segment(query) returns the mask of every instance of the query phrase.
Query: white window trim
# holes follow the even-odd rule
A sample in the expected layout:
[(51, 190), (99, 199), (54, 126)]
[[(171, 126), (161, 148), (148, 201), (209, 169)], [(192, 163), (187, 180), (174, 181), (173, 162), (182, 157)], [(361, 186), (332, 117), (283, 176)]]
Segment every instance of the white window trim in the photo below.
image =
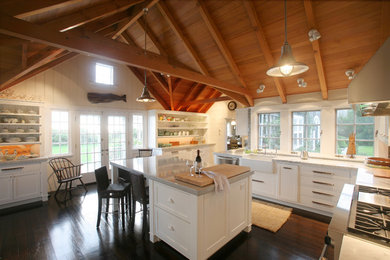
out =
[[(73, 147), (72, 128), (73, 124), (71, 123), (72, 119), (72, 113), (71, 111), (67, 109), (55, 108), (51, 108), (49, 113), (50, 119), (50, 125), (48, 126), (49, 130), (49, 134), (48, 136), (49, 142), (49, 146), (48, 148), (50, 152), (47, 154), (49, 154), (49, 158), (60, 157), (58, 156), (65, 157), (69, 157), (73, 155), (72, 150), (73, 152), (72, 145)], [(53, 154), (52, 151), (52, 144), (53, 146), (52, 139), (52, 112), (55, 111), (59, 111), (68, 112), (68, 153), (58, 154)]]
[(294, 125), (293, 120), (293, 113), (302, 112), (306, 112), (304, 113), (311, 112), (320, 112), (320, 122), (318, 125), (316, 124), (308, 124), (298, 125), (301, 126), (305, 126), (303, 127), (309, 126), (319, 126), (320, 128), (320, 136), (318, 139), (316, 138), (300, 138), (298, 139), (306, 140), (319, 140), (320, 144), (320, 148), (318, 153), (310, 151), (312, 152), (309, 153), (320, 154), (321, 154), (321, 144), (322, 130), (321, 125), (322, 121), (321, 119), (322, 115), (322, 111), (321, 109), (317, 110), (316, 109), (312, 110), (301, 110), (291, 111), (290, 118), (291, 118), (290, 125), (291, 123), (290, 129), (291, 133), (290, 140), (291, 144), (290, 146), (291, 152), (296, 152), (298, 151), (294, 151), (293, 146), (294, 142), (293, 141), (294, 137), (293, 136), (294, 134), (293, 129)]
[[(281, 113), (279, 112), (261, 112), (257, 113), (257, 145), (258, 149), (262, 149), (262, 147), (259, 147), (259, 141), (261, 137), (259, 134), (259, 130), (260, 126), (268, 126), (266, 127), (273, 126), (279, 126), (279, 130), (281, 126), (282, 125), (273, 124), (261, 125), (260, 122), (260, 114), (279, 114), (279, 120), (281, 117)], [(266, 138), (275, 139), (279, 139), (279, 147), (278, 152), (280, 149), (280, 134), (279, 137), (268, 137)]]
[[(96, 85), (108, 87), (111, 87), (115, 85), (115, 69), (113, 65), (101, 62), (95, 62), (94, 65), (94, 81), (93, 81)], [(105, 67), (110, 68), (111, 71), (112, 81), (111, 83), (106, 83), (108, 84), (101, 82), (97, 82), (97, 66)]]

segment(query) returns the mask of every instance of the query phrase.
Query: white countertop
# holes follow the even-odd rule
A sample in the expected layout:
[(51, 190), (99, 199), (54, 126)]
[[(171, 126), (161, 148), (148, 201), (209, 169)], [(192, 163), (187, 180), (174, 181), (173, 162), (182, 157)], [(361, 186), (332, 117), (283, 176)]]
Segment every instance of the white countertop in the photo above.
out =
[(384, 246), (380, 244), (365, 240), (354, 236), (348, 235), (344, 235), (341, 248), (339, 260), (351, 260), (349, 259), (358, 260), (368, 260), (366, 259), (375, 260), (381, 260), (390, 259), (390, 247)]
[(6, 166), (17, 165), (27, 163), (34, 163), (48, 160), (48, 157), (38, 157), (36, 158), (32, 158), (20, 160), (10, 160), (0, 161), (0, 167), (2, 166)]
[[(186, 160), (177, 157), (167, 156), (153, 156), (151, 157), (145, 157), (122, 160), (111, 161), (109, 164), (127, 171), (133, 170), (142, 174), (149, 179), (157, 181), (178, 189), (197, 195), (201, 195), (215, 190), (214, 184), (203, 187), (201, 187), (176, 180), (174, 177), (177, 174), (185, 172), (189, 172), (189, 168), (186, 165)], [(252, 170), (247, 172), (228, 179), (231, 184), (232, 183), (253, 174)]]
[(167, 147), (163, 147), (153, 148), (154, 149), (161, 149), (165, 151), (168, 150), (178, 150), (191, 148), (202, 147), (209, 146), (213, 146), (216, 144), (212, 143), (207, 143), (205, 144), (190, 144), (174, 146)]

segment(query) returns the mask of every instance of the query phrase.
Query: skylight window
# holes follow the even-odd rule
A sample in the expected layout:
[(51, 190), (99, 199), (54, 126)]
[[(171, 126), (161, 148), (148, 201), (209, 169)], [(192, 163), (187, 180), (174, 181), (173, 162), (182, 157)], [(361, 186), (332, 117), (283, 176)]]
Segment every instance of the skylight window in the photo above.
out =
[(99, 84), (109, 85), (113, 85), (114, 83), (113, 74), (113, 66), (100, 63), (96, 63), (95, 70), (95, 82)]

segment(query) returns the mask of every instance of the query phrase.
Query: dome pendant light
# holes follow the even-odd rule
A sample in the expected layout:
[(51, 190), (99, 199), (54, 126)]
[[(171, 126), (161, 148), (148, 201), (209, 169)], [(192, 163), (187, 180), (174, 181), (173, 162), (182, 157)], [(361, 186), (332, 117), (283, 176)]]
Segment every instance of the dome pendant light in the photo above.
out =
[[(136, 99), (136, 101), (141, 102), (153, 102), (156, 100), (150, 94), (147, 87), (147, 82), (146, 69), (144, 69), (144, 87), (141, 96)], [(147, 7), (143, 9), (144, 13), (144, 20), (145, 28), (144, 47), (144, 53), (146, 57), (146, 33), (147, 35), (146, 28), (146, 15), (148, 11)]]
[(307, 71), (310, 68), (306, 64), (296, 61), (293, 55), (291, 47), (287, 41), (287, 13), (286, 0), (284, 2), (285, 29), (285, 40), (283, 45), (281, 49), (281, 57), (276, 65), (267, 70), (266, 75), (274, 77), (286, 77), (295, 75), (300, 74)]

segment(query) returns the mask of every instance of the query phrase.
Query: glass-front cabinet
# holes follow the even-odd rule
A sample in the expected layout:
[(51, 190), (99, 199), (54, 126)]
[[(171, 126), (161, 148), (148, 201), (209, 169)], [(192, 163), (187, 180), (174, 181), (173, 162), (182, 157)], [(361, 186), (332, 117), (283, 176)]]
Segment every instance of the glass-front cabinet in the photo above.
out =
[(2, 101), (0, 104), (0, 161), (19, 160), (40, 157), (41, 151), (41, 115), (40, 106), (34, 103)]

